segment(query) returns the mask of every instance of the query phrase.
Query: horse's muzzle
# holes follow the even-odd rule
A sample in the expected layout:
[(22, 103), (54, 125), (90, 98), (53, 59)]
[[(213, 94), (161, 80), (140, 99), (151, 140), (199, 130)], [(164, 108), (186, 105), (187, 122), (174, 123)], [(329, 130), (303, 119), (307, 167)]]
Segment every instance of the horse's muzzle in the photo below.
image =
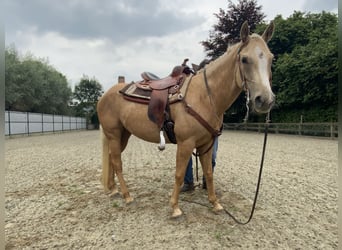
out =
[(272, 93), (271, 97), (257, 96), (255, 98), (253, 102), (254, 104), (254, 108), (256, 112), (261, 113), (265, 113), (269, 112), (272, 108), (275, 102), (275, 97)]

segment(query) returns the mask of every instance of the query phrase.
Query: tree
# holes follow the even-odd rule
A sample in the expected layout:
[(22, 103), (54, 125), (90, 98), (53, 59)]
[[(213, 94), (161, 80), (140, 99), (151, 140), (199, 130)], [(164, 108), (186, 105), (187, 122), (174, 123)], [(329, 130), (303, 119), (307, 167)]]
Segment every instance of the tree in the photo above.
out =
[(5, 106), (6, 110), (11, 110), (17, 101), (19, 98), (20, 100), (21, 93), (18, 79), (20, 74), (19, 75), (20, 67), (20, 61), (18, 53), (14, 46), (5, 49)]
[(61, 114), (69, 114), (69, 106), (68, 106), (71, 96), (71, 89), (69, 86), (65, 76), (49, 65), (47, 61), (42, 59), (37, 59), (32, 55), (28, 55), (22, 58), (18, 53), (14, 46), (5, 49), (5, 105), (7, 110), (16, 110), (21, 111), (50, 113)]
[(276, 31), (269, 45), (272, 52), (276, 54), (277, 61), (274, 63), (273, 78), (274, 90), (277, 96), (277, 109), (273, 116), (273, 121), (277, 122), (294, 122), (298, 121), (300, 116), (304, 115), (305, 121), (317, 122), (328, 121), (337, 121), (337, 102), (338, 58), (337, 17), (335, 14), (323, 12), (319, 14), (308, 14), (296, 12), (285, 21), (280, 15), (275, 19)]
[(85, 74), (81, 79), (78, 85), (75, 86), (75, 90), (73, 94), (74, 98), (76, 102), (75, 107), (76, 114), (79, 115), (86, 116), (89, 122), (98, 123), (96, 111), (96, 105), (99, 99), (103, 93), (102, 85), (94, 78), (90, 79)]
[[(231, 0), (229, 0), (227, 12), (220, 8), (219, 13), (213, 15), (218, 18), (218, 23), (213, 26), (213, 30), (209, 31), (209, 37), (206, 41), (202, 41), (201, 44), (203, 45), (209, 59), (213, 60), (225, 53), (228, 46), (240, 41), (240, 29), (243, 23), (247, 20), (252, 33), (256, 29), (257, 25), (261, 24), (266, 16), (261, 12), (262, 6), (258, 6), (256, 0), (239, 0), (238, 4), (233, 4)], [(224, 122), (238, 122), (243, 120), (246, 110), (245, 104), (246, 100), (243, 92), (224, 115)]]
[[(276, 28), (272, 40), (267, 44), (275, 56), (275, 60), (272, 67), (273, 77), (273, 89), (276, 95), (276, 106), (272, 113), (272, 122), (298, 122), (302, 114), (307, 122), (337, 121), (337, 108), (338, 50), (337, 27), (338, 23), (336, 14), (324, 12), (316, 14), (295, 11), (289, 18), (283, 19), (281, 15), (277, 16), (274, 21)], [(256, 1), (240, 0), (236, 6), (230, 0), (227, 12), (221, 9), (219, 13), (214, 15), (218, 18), (218, 24), (214, 25), (208, 39), (202, 42), (209, 59), (215, 59), (226, 51), (227, 45), (237, 42), (239, 38), (239, 31), (242, 22), (247, 19), (251, 27), (251, 31), (259, 34), (265, 29), (266, 25), (263, 21), (264, 16), (261, 12), (261, 7), (256, 5)], [(224, 116), (224, 122), (241, 122), (245, 113), (245, 98), (241, 94)], [(249, 121), (261, 121), (261, 117), (251, 114)], [(251, 14), (254, 9), (255, 13)]]
[(208, 57), (211, 59), (215, 59), (224, 53), (225, 53), (229, 44), (233, 44), (239, 41), (240, 37), (240, 29), (243, 23), (247, 21), (252, 32), (255, 30), (257, 25), (262, 22), (265, 16), (261, 11), (262, 7), (257, 5), (257, 0), (239, 0), (238, 4), (233, 4), (231, 0), (228, 0), (228, 10), (224, 11), (221, 7), (218, 13), (214, 14), (218, 19), (218, 23), (213, 26), (213, 30), (210, 30), (209, 37), (206, 41), (202, 41), (201, 44), (203, 45)]

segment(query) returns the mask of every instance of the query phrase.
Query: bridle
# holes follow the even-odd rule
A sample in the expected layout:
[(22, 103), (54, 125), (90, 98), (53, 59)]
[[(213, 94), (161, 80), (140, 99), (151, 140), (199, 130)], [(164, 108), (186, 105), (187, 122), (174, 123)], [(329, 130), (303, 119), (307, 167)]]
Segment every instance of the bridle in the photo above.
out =
[[(270, 111), (269, 111), (266, 116), (265, 125), (264, 135), (263, 148), (261, 158), (259, 171), (255, 194), (250, 214), (248, 219), (244, 222), (243, 222), (238, 219), (233, 215), (226, 209), (223, 210), (238, 224), (243, 225), (244, 225), (248, 224), (251, 220), (253, 216), (255, 210), (257, 199), (259, 192), (261, 182), (261, 178), (263, 169), (264, 160), (266, 149), (267, 140), (269, 123), (270, 123)], [(249, 109), (249, 91), (247, 83), (247, 79), (243, 73), (242, 74), (241, 65), (240, 54), (242, 46), (241, 46), (238, 51), (239, 69), (241, 78), (243, 82), (243, 87), (245, 91), (246, 95), (246, 102), (247, 112), (244, 121), (246, 123), (248, 119)], [(270, 74), (270, 83), (272, 87), (272, 74)]]
[[(249, 116), (249, 110), (250, 94), (248, 86), (248, 82), (252, 83), (256, 81), (248, 79), (244, 73), (243, 74), (241, 63), (241, 52), (243, 48), (247, 46), (248, 42), (243, 44), (238, 48), (237, 56), (238, 68), (240, 76), (242, 83), (242, 87), (245, 92), (246, 100), (245, 107), (246, 105), (246, 114), (243, 120), (245, 124), (246, 123), (247, 123)], [(272, 86), (272, 72), (270, 72), (269, 80), (270, 86), (271, 88)], [(269, 118), (265, 119), (268, 120), (269, 120)], [(268, 111), (268, 115), (269, 117), (269, 113)], [(235, 81), (236, 83), (236, 78)]]
[[(266, 116), (265, 124), (264, 137), (263, 146), (260, 164), (258, 178), (256, 186), (255, 194), (250, 214), (248, 218), (245, 222), (243, 222), (238, 219), (226, 209), (224, 209), (225, 213), (233, 219), (237, 224), (244, 225), (248, 224), (251, 220), (254, 214), (255, 209), (258, 196), (260, 187), (263, 168), (264, 160), (266, 149), (267, 140), (269, 123), (270, 123), (270, 112), (268, 112)], [(243, 87), (246, 94), (246, 102), (247, 112), (244, 121), (246, 123), (248, 119), (249, 109), (249, 91), (247, 83), (248, 80), (242, 72), (240, 64), (241, 64), (240, 55), (240, 51), (243, 46), (241, 46), (238, 51), (239, 70), (241, 78), (243, 83)], [(198, 177), (197, 158), (196, 156), (196, 172), (197, 180), (198, 182)], [(198, 202), (188, 201), (189, 202), (195, 203), (207, 207), (207, 205), (202, 204)], [(272, 79), (270, 79), (270, 81), (271, 87), (272, 85), (271, 81)], [(270, 78), (273, 76), (271, 75), (270, 74)], [(183, 200), (186, 201), (188, 200)]]

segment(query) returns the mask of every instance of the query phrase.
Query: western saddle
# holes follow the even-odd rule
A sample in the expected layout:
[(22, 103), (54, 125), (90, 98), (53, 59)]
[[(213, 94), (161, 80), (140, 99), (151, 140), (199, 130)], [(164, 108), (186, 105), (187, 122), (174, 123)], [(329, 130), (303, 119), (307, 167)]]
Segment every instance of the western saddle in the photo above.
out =
[(124, 96), (125, 99), (136, 102), (148, 104), (148, 110), (147, 114), (149, 119), (157, 125), (160, 130), (160, 145), (157, 147), (161, 150), (165, 150), (165, 139), (163, 133), (164, 130), (172, 143), (177, 143), (173, 131), (173, 123), (170, 112), (169, 103), (169, 96), (178, 94), (187, 76), (194, 72), (186, 65), (188, 59), (185, 59), (181, 65), (175, 66), (170, 74), (166, 77), (162, 79), (152, 73), (146, 72), (141, 73), (142, 80), (138, 82), (134, 82), (126, 86), (120, 91)]

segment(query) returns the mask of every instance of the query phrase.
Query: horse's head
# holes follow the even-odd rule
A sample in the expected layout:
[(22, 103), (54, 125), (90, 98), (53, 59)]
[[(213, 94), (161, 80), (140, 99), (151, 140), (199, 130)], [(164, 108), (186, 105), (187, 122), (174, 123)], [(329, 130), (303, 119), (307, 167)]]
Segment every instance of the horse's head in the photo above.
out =
[(273, 56), (268, 47), (267, 43), (271, 38), (273, 34), (274, 28), (273, 22), (267, 27), (262, 36), (256, 34), (250, 35), (248, 24), (246, 22), (242, 25), (240, 33), (241, 41), (238, 54), (239, 73), (241, 80), (241, 87), (245, 88), (245, 90), (249, 92), (250, 100), (252, 103), (254, 110), (259, 113), (266, 113), (270, 111), (275, 101), (275, 96), (272, 91), (271, 86), (271, 77), (272, 79), (271, 67)]

